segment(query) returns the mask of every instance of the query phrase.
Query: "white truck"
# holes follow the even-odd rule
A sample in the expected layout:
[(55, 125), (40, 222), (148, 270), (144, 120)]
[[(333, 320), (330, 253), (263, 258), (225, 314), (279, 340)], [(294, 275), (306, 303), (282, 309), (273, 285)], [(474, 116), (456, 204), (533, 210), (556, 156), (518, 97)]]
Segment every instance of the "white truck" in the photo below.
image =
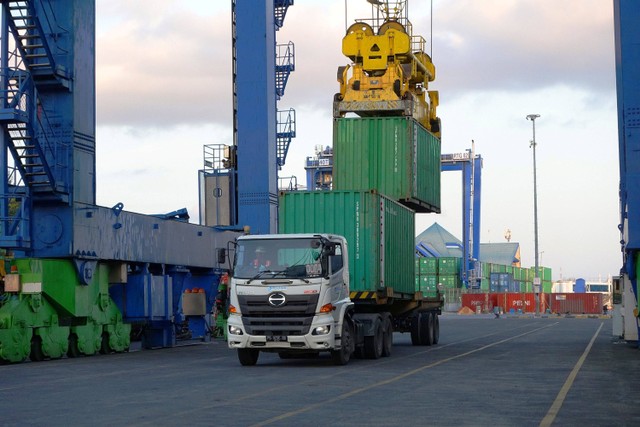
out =
[(306, 354), (330, 353), (335, 365), (346, 365), (354, 354), (359, 357), (374, 358), (391, 355), (393, 331), (411, 332), (413, 345), (429, 345), (437, 343), (439, 338), (439, 315), (443, 300), (427, 301), (418, 294), (409, 298), (351, 299), (348, 248), (346, 239), (342, 236), (326, 234), (281, 234), (246, 236), (239, 237), (236, 242), (233, 273), (230, 279), (229, 295), (228, 346), (237, 351), (241, 365), (256, 365), (260, 352), (276, 352), (283, 358)]

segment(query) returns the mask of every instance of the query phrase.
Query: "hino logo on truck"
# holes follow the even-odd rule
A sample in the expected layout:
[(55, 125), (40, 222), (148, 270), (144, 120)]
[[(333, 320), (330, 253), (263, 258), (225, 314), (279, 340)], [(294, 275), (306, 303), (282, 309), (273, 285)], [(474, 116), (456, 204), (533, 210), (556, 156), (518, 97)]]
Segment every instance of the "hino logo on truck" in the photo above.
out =
[(268, 300), (269, 304), (274, 307), (280, 307), (284, 305), (286, 301), (286, 298), (284, 294), (277, 292), (279, 293), (274, 293), (270, 295), (269, 294)]

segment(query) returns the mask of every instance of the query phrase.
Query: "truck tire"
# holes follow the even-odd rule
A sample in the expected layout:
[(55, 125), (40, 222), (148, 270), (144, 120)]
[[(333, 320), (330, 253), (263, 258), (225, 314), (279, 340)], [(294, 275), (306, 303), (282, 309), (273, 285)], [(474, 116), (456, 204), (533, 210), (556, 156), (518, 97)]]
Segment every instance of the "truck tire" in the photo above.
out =
[(239, 362), (240, 360), (241, 365), (246, 366), (253, 366), (257, 363), (259, 356), (259, 350), (253, 349), (238, 349), (237, 351)]
[(420, 341), (420, 345), (429, 346), (433, 345), (434, 330), (433, 317), (433, 313), (429, 312), (422, 312), (421, 315)]
[(383, 315), (383, 342), (382, 357), (390, 357), (393, 344), (393, 325), (391, 320), (391, 316), (388, 312)]
[(411, 341), (412, 345), (416, 346), (421, 345), (420, 335), (420, 331), (422, 322), (421, 320), (422, 316), (421, 313), (416, 313), (411, 319), (410, 331), (411, 333)]
[(439, 317), (438, 315), (434, 313), (433, 320), (434, 330), (433, 339), (433, 343), (434, 345), (438, 344), (439, 340)]
[(345, 318), (342, 325), (341, 336), (341, 348), (337, 350), (332, 350), (331, 355), (334, 365), (342, 366), (347, 364), (350, 360), (354, 347), (354, 335), (352, 327), (350, 322)]
[(377, 359), (382, 356), (383, 348), (384, 337), (383, 324), (382, 319), (378, 317), (375, 321), (374, 328), (374, 336), (365, 336), (364, 346), (365, 356), (370, 359)]

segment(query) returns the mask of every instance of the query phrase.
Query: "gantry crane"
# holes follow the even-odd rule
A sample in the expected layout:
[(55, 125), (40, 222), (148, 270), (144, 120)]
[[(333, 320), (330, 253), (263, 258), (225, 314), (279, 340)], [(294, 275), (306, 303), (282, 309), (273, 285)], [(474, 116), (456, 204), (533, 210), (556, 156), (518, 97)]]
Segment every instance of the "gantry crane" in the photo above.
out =
[(174, 345), (178, 336), (207, 337), (210, 313), (218, 282), (226, 266), (218, 256), (239, 233), (186, 223), (183, 212), (160, 217), (126, 212), (122, 203), (109, 208), (96, 205), (95, 158), (95, 0), (1, 0), (0, 49), (0, 246), (5, 256), (0, 263), (0, 361), (19, 362), (28, 357), (34, 360), (126, 350), (130, 344), (132, 327), (141, 338), (144, 347), (164, 347)]
[(441, 155), (441, 171), (462, 171), (462, 208), (463, 212), (462, 221), (462, 247), (461, 278), (465, 288), (479, 288), (481, 283), (477, 280), (480, 276), (477, 271), (480, 250), (481, 184), (482, 157), (476, 153), (473, 143), (472, 148), (462, 153)]

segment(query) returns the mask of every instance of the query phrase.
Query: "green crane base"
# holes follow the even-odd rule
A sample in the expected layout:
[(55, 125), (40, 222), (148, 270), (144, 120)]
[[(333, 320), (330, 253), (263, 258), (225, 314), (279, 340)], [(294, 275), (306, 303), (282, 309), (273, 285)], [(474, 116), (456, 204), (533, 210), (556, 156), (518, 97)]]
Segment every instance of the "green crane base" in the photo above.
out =
[(48, 358), (60, 358), (66, 354), (70, 357), (93, 354), (125, 351), (129, 348), (131, 326), (123, 323), (121, 313), (108, 294), (108, 265), (98, 264), (89, 285), (82, 284), (78, 279), (72, 260), (19, 259), (14, 261), (12, 266), (19, 278), (12, 277), (8, 282), (16, 286), (9, 290), (5, 289), (4, 301), (0, 307), (0, 361), (11, 362), (22, 362), (28, 357), (35, 362)]

